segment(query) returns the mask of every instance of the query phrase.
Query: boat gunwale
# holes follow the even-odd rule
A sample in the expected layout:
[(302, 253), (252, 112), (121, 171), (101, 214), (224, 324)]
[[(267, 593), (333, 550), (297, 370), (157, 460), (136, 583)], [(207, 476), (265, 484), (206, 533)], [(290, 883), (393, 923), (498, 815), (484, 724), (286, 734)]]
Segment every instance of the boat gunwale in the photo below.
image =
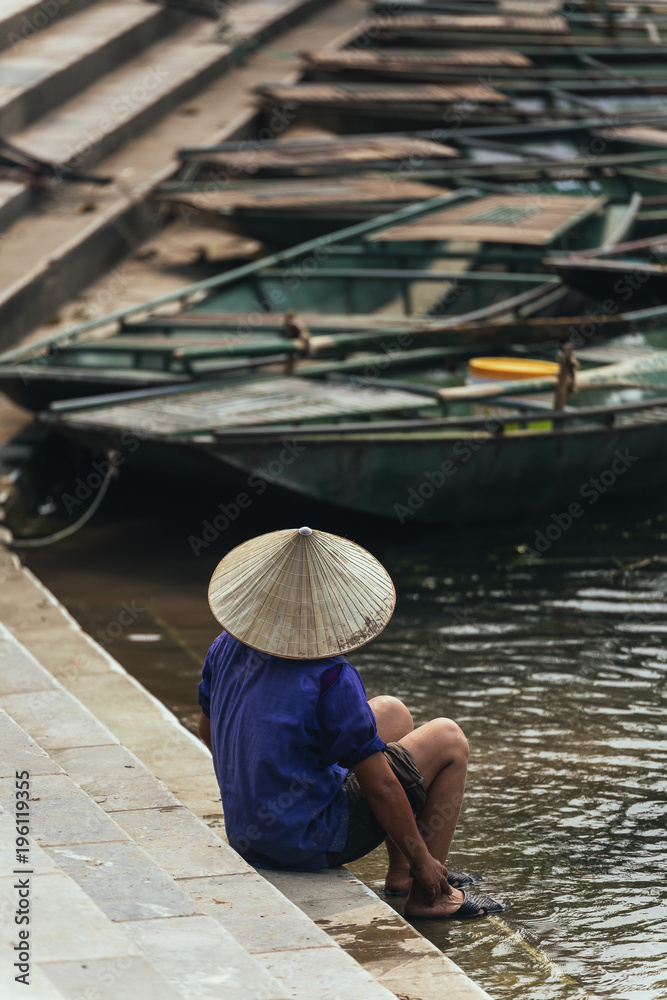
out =
[[(658, 415), (654, 421), (633, 425), (641, 427), (656, 427), (667, 423), (667, 395), (656, 399), (608, 406), (584, 407), (559, 411), (543, 410), (508, 414), (421, 418), (386, 421), (381, 420), (373, 421), (324, 424), (277, 424), (270, 427), (251, 427), (222, 430), (203, 428), (178, 434), (163, 434), (141, 431), (141, 438), (165, 442), (202, 443), (201, 439), (206, 437), (215, 442), (229, 440), (282, 440), (287, 435), (296, 438), (327, 436), (337, 438), (355, 435), (376, 437), (388, 433), (398, 433), (414, 439), (416, 432), (423, 432), (431, 439), (434, 432), (455, 432), (459, 429), (475, 430), (488, 440), (504, 436), (505, 426), (537, 421), (562, 424), (579, 421), (597, 421), (581, 427), (559, 429), (558, 433), (580, 432), (593, 430), (612, 431), (621, 429), (615, 423), (615, 416), (656, 409), (665, 409), (664, 414)], [(61, 415), (52, 410), (41, 413), (38, 419), (49, 424), (61, 424), (64, 417), (67, 426), (73, 429), (88, 430), (117, 437), (129, 429), (118, 426), (104, 426), (70, 416), (66, 412)], [(514, 431), (511, 436), (526, 433), (532, 437), (544, 432), (527, 429)], [(487, 427), (491, 420), (497, 426), (493, 431)], [(550, 428), (546, 433), (551, 437), (555, 432)]]
[[(655, 426), (667, 423), (667, 395), (654, 400), (645, 400), (633, 403), (604, 406), (574, 408), (558, 411), (543, 410), (502, 415), (460, 416), (424, 419), (324, 425), (308, 427), (295, 425), (284, 425), (280, 428), (256, 428), (220, 430), (210, 432), (216, 440), (234, 436), (251, 438), (268, 436), (274, 434), (279, 437), (289, 433), (298, 436), (313, 432), (340, 434), (355, 433), (408, 430), (415, 427), (421, 430), (439, 429), (452, 430), (462, 427), (480, 430), (490, 437), (502, 436), (506, 424), (514, 425), (518, 422), (534, 421), (538, 418), (551, 423), (564, 423), (598, 418), (607, 429), (614, 429), (614, 422), (609, 419), (621, 415), (664, 407), (666, 412), (654, 421)], [(497, 430), (491, 431), (486, 427), (490, 420), (499, 425)]]

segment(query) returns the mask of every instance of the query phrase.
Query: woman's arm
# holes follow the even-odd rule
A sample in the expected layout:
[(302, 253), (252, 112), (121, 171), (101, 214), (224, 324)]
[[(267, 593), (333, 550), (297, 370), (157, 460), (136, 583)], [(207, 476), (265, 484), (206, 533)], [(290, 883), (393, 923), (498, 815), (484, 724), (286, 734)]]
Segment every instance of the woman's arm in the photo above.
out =
[(198, 726), (198, 734), (200, 738), (212, 753), (210, 719), (201, 711)]
[(448, 894), (450, 890), (447, 880), (448, 871), (438, 860), (432, 857), (420, 833), (404, 789), (390, 767), (383, 753), (379, 751), (353, 767), (362, 793), (369, 803), (378, 821), (389, 836), (410, 862), (412, 875), (434, 899), (441, 892)]

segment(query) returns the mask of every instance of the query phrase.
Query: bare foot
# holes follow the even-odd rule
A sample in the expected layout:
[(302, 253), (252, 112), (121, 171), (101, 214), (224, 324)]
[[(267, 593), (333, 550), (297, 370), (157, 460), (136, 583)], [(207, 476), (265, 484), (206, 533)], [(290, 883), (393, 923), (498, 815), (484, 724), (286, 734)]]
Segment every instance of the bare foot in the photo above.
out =
[(451, 916), (463, 903), (465, 896), (462, 890), (451, 888), (449, 893), (440, 893), (433, 901), (428, 897), (425, 891), (418, 883), (414, 882), (405, 905), (404, 916), (408, 918), (413, 917), (425, 917), (434, 918)]
[(405, 867), (397, 867), (390, 865), (387, 870), (385, 881), (385, 891), (392, 894), (408, 894), (412, 886), (413, 880), (409, 871), (409, 866)]

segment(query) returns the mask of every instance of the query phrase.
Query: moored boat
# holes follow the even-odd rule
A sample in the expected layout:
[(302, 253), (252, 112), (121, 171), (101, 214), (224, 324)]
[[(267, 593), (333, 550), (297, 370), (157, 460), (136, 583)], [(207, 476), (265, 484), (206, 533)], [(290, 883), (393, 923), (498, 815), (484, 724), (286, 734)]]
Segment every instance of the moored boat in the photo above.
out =
[[(598, 405), (574, 406), (555, 412), (529, 395), (515, 400), (511, 383), (464, 389), (434, 389), (421, 379), (409, 387), (369, 381), (348, 384), (321, 380), (267, 379), (239, 385), (233, 394), (211, 388), (173, 390), (153, 398), (62, 404), (43, 418), (60, 433), (92, 447), (120, 450), (126, 460), (174, 477), (186, 466), (191, 473), (199, 466), (210, 481), (217, 463), (219, 481), (231, 490), (240, 482), (259, 490), (267, 485), (360, 512), (392, 518), (400, 524), (420, 521), (453, 524), (566, 509), (573, 501), (591, 503), (613, 484), (617, 493), (645, 492), (665, 485), (667, 466), (663, 461), (667, 414), (667, 351), (585, 373), (583, 388), (603, 393)], [(502, 411), (477, 414), (465, 409), (466, 403), (485, 394), (489, 405), (502, 403)], [(458, 416), (440, 416), (437, 404), (451, 405), (459, 393), (463, 399)], [(644, 397), (630, 402), (608, 395), (627, 386)]]
[[(531, 341), (544, 338), (538, 326), (516, 333), (514, 322), (541, 315), (567, 314), (563, 287), (557, 278), (538, 273), (486, 268), (471, 270), (473, 262), (463, 246), (457, 259), (452, 253), (451, 240), (415, 233), (374, 240), (391, 227), (429, 217), (449, 205), (483, 202), (474, 191), (458, 191), (293, 247), (156, 299), (95, 320), (0, 356), (0, 387), (23, 404), (38, 410), (53, 399), (162, 386), (213, 377), (235, 379), (249, 371), (283, 365), (307, 351), (344, 360), (351, 351), (376, 351), (397, 336), (409, 337), (414, 346), (460, 345), (463, 341), (501, 345), (524, 335)], [(475, 333), (456, 338), (456, 327), (474, 328)], [(299, 328), (305, 328), (308, 339), (307, 349), (299, 338)], [(596, 198), (586, 201), (589, 216), (596, 210)], [(582, 198), (570, 206), (573, 211), (585, 202)], [(545, 240), (539, 254), (554, 241)]]

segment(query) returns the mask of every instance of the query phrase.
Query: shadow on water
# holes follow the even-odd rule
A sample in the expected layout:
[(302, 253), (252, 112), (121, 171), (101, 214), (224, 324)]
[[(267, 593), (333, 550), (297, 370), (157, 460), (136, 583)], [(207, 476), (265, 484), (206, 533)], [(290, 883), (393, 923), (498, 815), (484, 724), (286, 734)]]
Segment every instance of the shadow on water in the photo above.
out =
[[(454, 868), (485, 873), (484, 891), (511, 899), (514, 907), (499, 921), (436, 924), (419, 927), (497, 1000), (562, 1000), (566, 997), (661, 1000), (667, 995), (667, 838), (667, 650), (663, 641), (667, 631), (667, 521), (662, 500), (631, 508), (604, 498), (558, 535), (552, 516), (474, 529), (423, 527), (358, 519), (356, 515), (283, 498), (269, 490), (221, 530), (212, 526), (222, 500), (185, 484), (166, 486), (123, 474), (92, 524), (53, 548), (31, 551), (26, 561), (93, 635), (192, 729), (197, 721), (196, 684), (205, 652), (218, 630), (205, 602), (208, 578), (226, 550), (253, 534), (302, 523), (347, 535), (374, 551), (392, 573), (399, 593), (396, 615), (381, 637), (353, 657), (372, 695), (387, 691), (405, 699), (419, 724), (436, 715), (452, 716), (465, 728), (472, 750), (469, 788), (451, 862)], [(354, 868), (371, 886), (381, 888), (383, 858), (380, 850)], [(531, 556), (540, 532), (550, 542), (542, 557)], [(131, 626), (119, 624), (122, 608), (130, 608)]]

